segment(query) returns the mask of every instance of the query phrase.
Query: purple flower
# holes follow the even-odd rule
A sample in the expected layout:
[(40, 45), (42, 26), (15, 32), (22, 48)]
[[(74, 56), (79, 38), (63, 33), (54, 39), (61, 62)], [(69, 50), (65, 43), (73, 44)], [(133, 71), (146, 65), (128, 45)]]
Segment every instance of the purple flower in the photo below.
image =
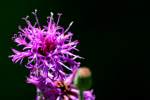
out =
[[(37, 100), (41, 100), (41, 99), (38, 98), (42, 98), (42, 100), (74, 100), (79, 100), (78, 94), (79, 96), (79, 90), (73, 85), (73, 81), (76, 73), (76, 69), (74, 69), (74, 72), (67, 77), (64, 81), (60, 79), (56, 81), (51, 81), (50, 79), (46, 79), (44, 80), (39, 78), (31, 77), (27, 79), (27, 82), (35, 85), (39, 90), (40, 91), (39, 94), (42, 93), (41, 95), (37, 95)], [(93, 94), (93, 90), (86, 90), (88, 91), (84, 91), (83, 96), (84, 94), (84, 100), (95, 100), (95, 96)]]
[[(26, 62), (26, 66), (29, 70), (30, 69), (32, 76), (41, 76), (43, 75), (52, 79), (55, 79), (59, 77), (63, 79), (65, 78), (66, 74), (66, 70), (69, 70), (71, 73), (73, 68), (76, 68), (80, 66), (80, 63), (75, 61), (76, 58), (81, 58), (80, 56), (73, 54), (73, 51), (78, 51), (78, 49), (76, 49), (77, 44), (79, 43), (77, 40), (73, 41), (72, 40), (73, 33), (69, 32), (68, 31), (73, 22), (72, 21), (67, 29), (65, 29), (58, 25), (61, 14), (58, 14), (58, 18), (56, 23), (54, 22), (53, 17), (53, 13), (50, 14), (52, 15), (48, 17), (47, 22), (47, 26), (45, 26), (41, 27), (38, 20), (36, 12), (38, 11), (36, 9), (34, 13), (33, 11), (33, 15), (35, 16), (36, 21), (34, 25), (33, 26), (29, 20), (28, 19), (28, 15), (26, 18), (22, 18), (26, 21), (27, 25), (27, 26), (23, 28), (19, 27), (19, 31), (17, 36), (15, 33), (15, 36), (13, 38), (15, 42), (16, 42), (18, 46), (22, 46), (24, 48), (23, 49), (19, 51), (15, 49), (13, 49), (11, 50), (15, 53), (9, 57), (11, 57), (13, 62), (16, 63), (20, 61), (21, 64), (24, 58), (25, 58), (29, 59), (28, 60), (27, 64)], [(49, 72), (49, 76), (48, 74)]]

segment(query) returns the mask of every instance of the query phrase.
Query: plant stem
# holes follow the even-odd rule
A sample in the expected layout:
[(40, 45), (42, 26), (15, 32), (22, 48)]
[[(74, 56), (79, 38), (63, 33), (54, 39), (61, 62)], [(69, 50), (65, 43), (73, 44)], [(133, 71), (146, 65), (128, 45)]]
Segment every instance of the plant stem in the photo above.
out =
[(83, 91), (81, 89), (79, 95), (79, 100), (84, 100)]

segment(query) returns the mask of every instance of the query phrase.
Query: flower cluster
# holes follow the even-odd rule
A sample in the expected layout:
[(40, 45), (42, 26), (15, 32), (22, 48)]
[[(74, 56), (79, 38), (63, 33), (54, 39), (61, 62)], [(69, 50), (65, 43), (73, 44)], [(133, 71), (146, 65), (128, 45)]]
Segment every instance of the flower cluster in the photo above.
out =
[[(29, 71), (29, 77), (27, 78), (27, 82), (35, 85), (37, 89), (37, 95), (36, 100), (78, 100), (78, 96), (79, 92), (77, 88), (73, 85), (73, 80), (77, 70), (80, 66), (80, 62), (77, 62), (76, 59), (81, 57), (73, 53), (75, 51), (79, 51), (76, 47), (79, 42), (77, 40), (73, 41), (72, 40), (73, 33), (69, 32), (68, 31), (73, 22), (69, 24), (68, 28), (64, 29), (64, 28), (58, 25), (59, 23), (60, 18), (62, 14), (58, 14), (58, 18), (56, 23), (53, 18), (53, 12), (47, 19), (47, 25), (42, 27), (41, 26), (38, 20), (37, 15), (37, 9), (33, 14), (35, 17), (36, 22), (35, 22), (33, 26), (32, 23), (28, 20), (28, 16), (22, 19), (26, 21), (28, 27), (21, 28), (20, 26), (19, 29), (20, 30), (17, 35), (16, 33), (13, 38), (13, 40), (18, 44), (16, 45), (20, 46), (24, 48), (20, 51), (13, 49), (11, 50), (15, 53), (13, 55), (9, 56), (12, 60), (15, 63), (19, 62), (22, 63), (24, 58), (28, 59), (25, 65)], [(84, 95), (85, 100), (94, 100), (95, 97), (92, 95), (92, 91), (86, 91), (85, 90)]]

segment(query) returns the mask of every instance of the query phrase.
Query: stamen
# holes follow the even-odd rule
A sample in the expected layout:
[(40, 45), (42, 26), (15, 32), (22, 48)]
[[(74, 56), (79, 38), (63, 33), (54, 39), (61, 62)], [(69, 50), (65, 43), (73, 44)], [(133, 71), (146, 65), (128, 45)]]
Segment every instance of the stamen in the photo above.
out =
[(39, 21), (37, 15), (37, 10), (36, 8), (34, 12), (31, 13), (35, 16), (36, 23), (35, 26), (37, 24), (39, 28), (40, 26)]
[(48, 27), (48, 31), (52, 30), (50, 29), (52, 24), (53, 16), (54, 15), (53, 12), (50, 12), (50, 13), (51, 16), (46, 18), (49, 18)]
[(69, 24), (68, 28), (63, 32), (65, 33), (69, 30), (73, 23), (73, 21)]
[(72, 71), (69, 67), (65, 65), (61, 62), (58, 62), (67, 69), (71, 71)]
[(58, 26), (60, 19), (61, 15), (63, 14), (61, 13), (56, 14), (58, 15), (58, 17), (56, 25)]
[(28, 21), (29, 16), (27, 15), (28, 16), (21, 18), (24, 20), (25, 20), (26, 23), (30, 26), (31, 26), (31, 24), (29, 20)]
[(17, 38), (17, 34), (14, 34), (13, 38), (12, 36), (12, 40), (16, 39)]
[(50, 12), (50, 16), (51, 14), (50, 19), (50, 25), (53, 19), (53, 14), (54, 16), (53, 12)]

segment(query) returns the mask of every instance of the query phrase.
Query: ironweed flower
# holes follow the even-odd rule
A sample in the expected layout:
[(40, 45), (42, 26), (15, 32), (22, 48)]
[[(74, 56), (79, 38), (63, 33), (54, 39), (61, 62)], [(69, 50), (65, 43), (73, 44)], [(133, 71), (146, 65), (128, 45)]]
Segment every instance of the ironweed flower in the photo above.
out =
[[(15, 49), (13, 49), (11, 50), (15, 53), (14, 54), (10, 56), (10, 57), (14, 63), (20, 62), (21, 63), (24, 58), (27, 58), (28, 60), (27, 64), (26, 62), (26, 67), (31, 70), (32, 75), (38, 76), (42, 76), (38, 74), (40, 74), (45, 75), (50, 77), (52, 79), (60, 77), (63, 79), (66, 75), (65, 71), (67, 70), (72, 71), (73, 68), (75, 67), (79, 67), (80, 63), (75, 61), (76, 58), (81, 58), (80, 56), (73, 54), (73, 51), (78, 51), (78, 49), (76, 47), (79, 42), (77, 40), (73, 41), (72, 40), (73, 33), (69, 32), (68, 31), (73, 22), (70, 23), (68, 28), (66, 29), (58, 25), (60, 20), (61, 14), (58, 14), (58, 18), (56, 23), (55, 23), (53, 18), (53, 14), (51, 11), (51, 17), (50, 15), (47, 19), (47, 26), (41, 27), (37, 17), (37, 11), (36, 9), (34, 13), (33, 11), (33, 15), (35, 16), (36, 21), (34, 25), (32, 25), (30, 21), (27, 19), (30, 17), (22, 18), (26, 21), (27, 25), (27, 26), (23, 28), (19, 27), (20, 32), (19, 30), (18, 34), (13, 37), (14, 41), (19, 45), (17, 46), (23, 46), (23, 49), (19, 51)], [(48, 74), (48, 72), (50, 72), (49, 75)]]

